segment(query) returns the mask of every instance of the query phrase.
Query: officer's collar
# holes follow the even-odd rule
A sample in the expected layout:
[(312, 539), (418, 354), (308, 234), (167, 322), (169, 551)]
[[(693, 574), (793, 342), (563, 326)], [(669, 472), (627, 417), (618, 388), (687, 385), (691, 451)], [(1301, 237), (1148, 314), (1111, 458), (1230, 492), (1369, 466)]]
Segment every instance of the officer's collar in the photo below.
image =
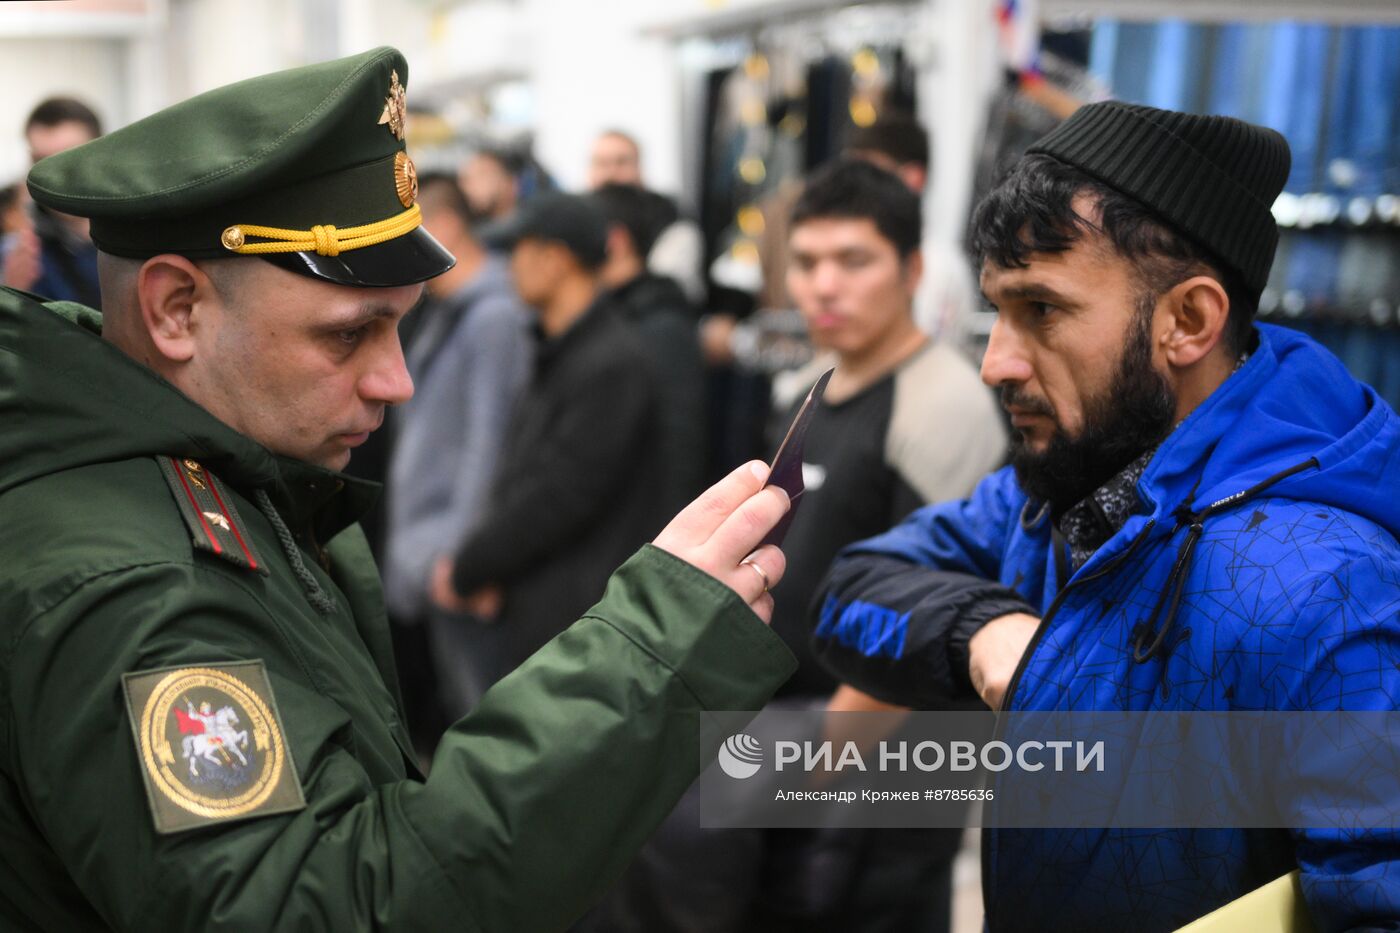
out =
[(318, 542), (323, 544), (363, 516), (373, 505), (382, 489), (380, 484), (287, 457), (275, 457), (278, 475), (276, 485), (269, 492), (277, 509), (294, 531), (312, 530)]

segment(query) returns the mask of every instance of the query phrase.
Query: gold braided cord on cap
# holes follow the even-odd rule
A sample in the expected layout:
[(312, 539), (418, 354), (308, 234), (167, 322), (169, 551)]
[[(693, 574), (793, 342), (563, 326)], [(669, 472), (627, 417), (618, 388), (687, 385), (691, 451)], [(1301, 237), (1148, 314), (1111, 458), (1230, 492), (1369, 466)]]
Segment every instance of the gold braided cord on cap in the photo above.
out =
[[(420, 207), (416, 204), (401, 213), (381, 221), (340, 230), (332, 225), (317, 225), (308, 230), (301, 230), (239, 224), (227, 228), (222, 237), (224, 248), (243, 255), (312, 251), (324, 256), (335, 256), (343, 252), (376, 245), (401, 236), (420, 226), (422, 221)], [(246, 237), (263, 238), (269, 242), (251, 243), (241, 242)]]

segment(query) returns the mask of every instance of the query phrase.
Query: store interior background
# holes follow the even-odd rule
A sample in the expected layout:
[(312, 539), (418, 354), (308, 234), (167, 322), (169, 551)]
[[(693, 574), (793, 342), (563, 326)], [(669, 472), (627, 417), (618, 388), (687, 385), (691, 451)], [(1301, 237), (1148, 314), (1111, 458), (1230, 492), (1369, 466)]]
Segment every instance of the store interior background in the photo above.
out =
[[(1276, 0), (1236, 4), (1189, 0), (934, 0), (857, 3), (820, 0), (238, 0), (66, 0), (0, 3), (0, 79), (10, 91), (0, 99), (0, 185), (21, 178), (28, 163), (20, 128), (31, 105), (48, 94), (72, 94), (90, 102), (113, 128), (203, 90), (256, 74), (390, 44), (402, 49), (411, 64), (412, 152), (421, 168), (451, 168), (483, 141), (526, 147), (563, 188), (582, 187), (590, 143), (602, 128), (620, 127), (640, 140), (648, 185), (676, 197), (706, 230), (710, 265), (725, 282), (754, 260), (755, 211), (744, 210), (834, 152), (846, 127), (892, 107), (912, 111), (933, 129), (934, 171), (924, 210), (931, 240), (960, 244), (974, 199), (1030, 139), (1054, 123), (1044, 110), (1007, 90), (1007, 71), (1034, 59), (1051, 80), (1084, 101), (1110, 96), (1164, 107), (1238, 115), (1283, 131), (1294, 151), (1294, 170), (1275, 210), (1284, 234), (1261, 316), (1313, 332), (1394, 405), (1399, 404), (1400, 340), (1400, 4), (1392, 0)], [(991, 318), (973, 311), (952, 330), (974, 355)]]
[[(834, 0), (77, 0), (0, 3), (0, 186), (21, 179), (28, 163), (21, 127), (30, 108), (46, 95), (67, 94), (87, 100), (112, 129), (195, 93), (253, 75), (389, 44), (403, 50), (409, 62), (410, 149), (421, 169), (452, 168), (483, 143), (525, 146), (564, 189), (582, 188), (591, 142), (603, 128), (621, 128), (641, 142), (647, 185), (674, 196), (706, 231), (709, 264), (725, 280), (756, 261), (756, 203), (836, 151), (844, 129), (894, 107), (914, 112), (933, 132), (934, 173), (924, 201), (928, 237), (942, 244), (960, 245), (973, 201), (1030, 140), (1053, 125), (1054, 117), (1008, 85), (1008, 73), (1034, 60), (1052, 83), (1083, 101), (1111, 97), (1176, 109), (1230, 114), (1274, 127), (1292, 144), (1295, 167), (1275, 210), (1283, 236), (1260, 316), (1314, 333), (1394, 406), (1400, 407), (1400, 3), (1395, 0), (1275, 0), (1233, 4), (1186, 0), (840, 2)], [(958, 928), (979, 929), (975, 857), (959, 865)], [(949, 332), (975, 356), (991, 315), (972, 311)], [(723, 282), (715, 282), (711, 301), (724, 302)]]

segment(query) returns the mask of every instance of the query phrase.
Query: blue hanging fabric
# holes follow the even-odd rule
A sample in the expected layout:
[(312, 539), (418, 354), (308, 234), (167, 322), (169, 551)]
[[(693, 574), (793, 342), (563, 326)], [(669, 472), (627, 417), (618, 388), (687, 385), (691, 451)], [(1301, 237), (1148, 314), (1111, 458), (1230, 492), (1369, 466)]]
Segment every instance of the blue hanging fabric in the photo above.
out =
[(1304, 306), (1309, 310), (1335, 310), (1338, 291), (1338, 270), (1342, 247), (1341, 236), (1337, 230), (1312, 230), (1301, 232), (1292, 245), (1289, 264), (1285, 278), (1285, 294), (1301, 295)]
[(1381, 41), (1384, 50), (1383, 54), (1388, 66), (1388, 83), (1384, 92), (1388, 102), (1391, 116), (1388, 152), (1385, 157), (1382, 188), (1385, 193), (1400, 195), (1400, 103), (1396, 99), (1396, 88), (1400, 86), (1400, 27), (1392, 27), (1384, 30), (1385, 35)]
[(1091, 38), (1089, 60), (1089, 71), (1092, 76), (1103, 83), (1107, 87), (1113, 88), (1114, 69), (1117, 57), (1120, 23), (1115, 20), (1099, 20), (1095, 22)]
[[(1264, 27), (1268, 37), (1268, 48), (1265, 55), (1252, 61), (1263, 63), (1266, 75), (1259, 116), (1261, 123), (1282, 133), (1293, 145), (1294, 141), (1289, 134), (1295, 79), (1299, 66), (1301, 38), (1301, 25), (1285, 22)], [(1295, 148), (1292, 169), (1286, 191), (1301, 193), (1295, 182), (1298, 176), (1298, 161)]]
[(1357, 89), (1352, 110), (1353, 151), (1357, 176), (1355, 191), (1357, 195), (1374, 198), (1386, 192), (1400, 190), (1400, 178), (1394, 177), (1400, 170), (1400, 101), (1400, 27), (1358, 27), (1348, 31), (1356, 32), (1355, 64)]
[(1326, 76), (1327, 97), (1326, 120), (1321, 150), (1322, 171), (1318, 180), (1319, 190), (1348, 199), (1354, 191), (1357, 170), (1355, 153), (1359, 124), (1365, 121), (1365, 114), (1358, 113), (1359, 49), (1359, 30), (1352, 28), (1338, 28), (1333, 35), (1336, 52), (1331, 58), (1329, 72)]
[(1298, 194), (1316, 191), (1318, 187), (1317, 165), (1326, 79), (1325, 73), (1329, 30), (1327, 25), (1288, 23), (1274, 24), (1272, 46), (1268, 59), (1269, 75), (1263, 109), (1263, 123), (1281, 132), (1288, 139), (1293, 153), (1292, 168), (1286, 190)]
[(1293, 101), (1286, 136), (1293, 147), (1293, 166), (1295, 174), (1301, 173), (1298, 182), (1300, 190), (1307, 192), (1319, 191), (1322, 181), (1319, 172), (1319, 159), (1322, 141), (1324, 104), (1327, 87), (1327, 63), (1331, 29), (1326, 25), (1309, 24), (1300, 26), (1299, 59), (1293, 82)]
[(1152, 71), (1156, 57), (1156, 25), (1144, 23), (1121, 23), (1119, 31), (1112, 86), (1118, 99), (1138, 103), (1146, 103), (1148, 96), (1148, 78)]
[[(1400, 30), (1360, 27), (1340, 29), (1327, 135), (1325, 142), (1326, 189), (1346, 202), (1355, 197), (1373, 198), (1381, 194), (1400, 83), (1400, 60), (1394, 59), (1400, 48), (1388, 47), (1387, 41)], [(1397, 368), (1396, 345), (1390, 334), (1376, 332), (1381, 317), (1394, 314), (1398, 242), (1387, 232), (1368, 232), (1352, 229), (1336, 235), (1343, 244), (1337, 263), (1335, 306), (1345, 313), (1346, 333), (1337, 351), (1354, 376), (1375, 386), (1393, 405), (1399, 401), (1387, 375)]]
[(1238, 116), (1251, 122), (1271, 125), (1264, 118), (1265, 101), (1268, 91), (1269, 69), (1267, 64), (1270, 56), (1273, 39), (1272, 29), (1266, 24), (1253, 24), (1246, 27), (1244, 57), (1240, 67), (1246, 74), (1245, 102)]
[(1209, 83), (1206, 110), (1211, 113), (1232, 116), (1243, 119), (1249, 119), (1248, 82), (1248, 71), (1259, 71), (1247, 65), (1246, 49), (1251, 27), (1240, 24), (1227, 24), (1218, 29), (1214, 56), (1209, 73)]
[[(1283, 133), (1292, 150), (1292, 167), (1285, 191), (1299, 195), (1317, 191), (1317, 164), (1325, 94), (1328, 29), (1324, 26), (1283, 23), (1273, 26), (1273, 48), (1268, 65), (1270, 74), (1266, 87), (1265, 122)], [(1310, 311), (1330, 306), (1337, 291), (1336, 265), (1341, 245), (1330, 243), (1325, 235), (1313, 232), (1299, 237), (1292, 251), (1285, 281), (1285, 304), (1296, 306), (1299, 300)]]
[(1182, 111), (1190, 108), (1191, 90), (1188, 86), (1189, 76), (1199, 75), (1198, 62), (1201, 44), (1196, 29), (1184, 21), (1172, 19), (1159, 22), (1156, 26), (1155, 48), (1147, 81), (1145, 103), (1151, 106), (1169, 110)]

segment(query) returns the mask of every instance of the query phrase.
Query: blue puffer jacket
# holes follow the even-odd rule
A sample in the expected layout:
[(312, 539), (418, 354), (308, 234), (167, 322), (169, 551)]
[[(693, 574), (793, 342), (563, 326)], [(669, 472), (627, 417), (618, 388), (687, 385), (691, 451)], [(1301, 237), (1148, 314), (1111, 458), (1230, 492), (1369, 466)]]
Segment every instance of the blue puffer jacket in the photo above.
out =
[[(1038, 609), (1044, 620), (1006, 699), (1011, 710), (1391, 710), (1400, 708), (1400, 417), (1317, 343), (1293, 331), (1261, 325), (1257, 352), (1165, 440), (1138, 485), (1146, 507), (1059, 587), (1049, 521), (1036, 522), (1009, 468), (986, 478), (968, 500), (926, 507), (890, 532), (849, 548), (833, 572), (872, 561), (967, 573), (998, 582)], [(988, 830), (984, 835), (984, 889), (991, 931), (1037, 929), (1154, 931), (1175, 929), (1296, 866), (1301, 867), (1304, 892), (1320, 929), (1400, 929), (1400, 830), (1274, 832), (1231, 830)], [(817, 637), (841, 637), (842, 618), (876, 598), (857, 589), (829, 595)], [(904, 618), (912, 644), (919, 620)]]

